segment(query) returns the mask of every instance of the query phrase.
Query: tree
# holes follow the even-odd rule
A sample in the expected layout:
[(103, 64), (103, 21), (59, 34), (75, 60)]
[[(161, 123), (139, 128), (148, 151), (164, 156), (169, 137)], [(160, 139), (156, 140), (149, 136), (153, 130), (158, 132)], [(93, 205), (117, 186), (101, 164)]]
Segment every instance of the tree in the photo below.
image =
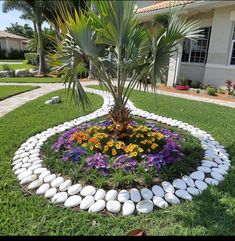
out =
[(43, 22), (45, 19), (43, 14), (43, 10), (47, 7), (47, 2), (45, 1), (29, 0), (19, 0), (21, 1), (13, 0), (5, 0), (3, 4), (3, 11), (6, 12), (15, 9), (22, 11), (22, 14), (25, 19), (27, 17), (33, 21), (36, 29), (38, 41), (38, 45), (39, 63), (39, 75), (43, 74), (44, 75), (46, 74), (46, 70), (45, 59), (44, 55), (45, 55), (43, 48), (42, 31), (41, 27)]
[(113, 122), (118, 138), (121, 138), (122, 134), (126, 129), (129, 122), (129, 115), (130, 111), (126, 106), (127, 102), (132, 91), (135, 87), (141, 84), (140, 80), (150, 78), (152, 88), (156, 90), (156, 83), (160, 81), (160, 77), (167, 67), (171, 55), (175, 46), (184, 38), (195, 38), (199, 37), (198, 23), (194, 20), (188, 20), (181, 17), (180, 10), (171, 11), (167, 28), (163, 31), (149, 32), (147, 28), (139, 24), (134, 1), (93, 1), (97, 14), (89, 9), (84, 13), (69, 9), (64, 4), (57, 16), (60, 29), (61, 39), (58, 43), (56, 52), (50, 57), (53, 63), (59, 66), (58, 71), (64, 74), (65, 83), (68, 83), (67, 92), (71, 91), (77, 103), (85, 107), (90, 104), (89, 100), (78, 78), (85, 70), (87, 60), (92, 61), (96, 69), (95, 76), (101, 85), (107, 88), (114, 98), (114, 106), (109, 113), (109, 119)]
[(34, 32), (32, 28), (27, 24), (22, 25), (18, 24), (18, 22), (14, 23), (11, 23), (11, 26), (10, 27), (6, 27), (5, 31), (11, 33), (22, 36), (28, 38), (32, 38), (34, 36)]

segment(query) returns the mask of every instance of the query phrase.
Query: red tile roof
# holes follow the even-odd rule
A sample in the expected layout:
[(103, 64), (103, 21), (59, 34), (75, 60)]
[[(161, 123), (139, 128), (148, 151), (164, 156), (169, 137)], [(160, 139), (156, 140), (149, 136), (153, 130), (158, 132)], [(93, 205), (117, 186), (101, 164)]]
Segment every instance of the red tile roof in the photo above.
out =
[(169, 8), (171, 5), (172, 7), (176, 6), (188, 4), (195, 2), (195, 0), (185, 0), (183, 1), (163, 1), (147, 7), (141, 8), (137, 10), (137, 13), (143, 13), (157, 10)]

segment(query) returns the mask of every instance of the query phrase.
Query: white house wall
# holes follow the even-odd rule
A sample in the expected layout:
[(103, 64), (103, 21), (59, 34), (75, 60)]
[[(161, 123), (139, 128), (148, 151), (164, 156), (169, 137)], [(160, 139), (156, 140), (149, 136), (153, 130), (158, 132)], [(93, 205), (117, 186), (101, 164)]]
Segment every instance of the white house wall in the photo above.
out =
[[(192, 80), (196, 80), (202, 83), (204, 79), (205, 69), (205, 64), (191, 63), (189, 63), (181, 62), (180, 66), (179, 77), (186, 77)], [(212, 26), (213, 17), (213, 13), (205, 13), (201, 14), (195, 14), (191, 17), (198, 20), (201, 27), (208, 27)]]
[(0, 45), (2, 49), (6, 49), (7, 48), (6, 43), (6, 39), (0, 38)]
[(235, 66), (229, 65), (230, 59), (229, 59), (231, 47), (232, 32), (235, 20), (235, 6), (231, 6), (233, 7), (219, 8), (214, 10), (214, 14), (210, 42), (208, 56), (204, 79), (204, 82), (209, 82), (216, 86), (221, 86), (225, 85), (225, 80), (229, 79), (235, 82)]

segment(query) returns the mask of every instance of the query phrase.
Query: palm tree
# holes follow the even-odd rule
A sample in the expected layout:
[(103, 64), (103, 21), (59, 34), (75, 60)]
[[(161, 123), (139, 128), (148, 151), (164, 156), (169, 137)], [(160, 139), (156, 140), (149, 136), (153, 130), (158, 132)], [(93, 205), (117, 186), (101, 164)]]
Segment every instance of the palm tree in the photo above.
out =
[[(69, 9), (65, 5), (61, 6), (57, 17), (61, 35), (60, 41), (57, 44), (57, 51), (51, 57), (51, 62), (59, 66), (58, 71), (64, 74), (65, 83), (68, 83), (68, 92), (72, 91), (75, 100), (84, 107), (90, 104), (89, 100), (78, 78), (84, 71), (87, 61), (92, 61), (96, 69), (95, 76), (100, 85), (104, 86), (112, 95), (114, 99), (114, 106), (109, 113), (109, 117), (115, 127), (117, 136), (124, 132), (128, 124), (130, 111), (126, 106), (129, 97), (133, 89), (141, 83), (140, 80), (150, 77), (152, 87), (155, 91), (156, 84), (167, 67), (170, 57), (175, 46), (184, 38), (194, 38), (199, 37), (199, 27), (197, 21), (193, 20), (188, 21), (180, 17), (180, 10), (170, 12), (168, 27), (163, 31), (158, 31), (151, 33), (144, 26), (139, 24), (138, 17), (135, 8), (135, 3), (131, 1), (92, 1), (97, 12), (95, 13), (89, 9), (84, 13)], [(74, 12), (73, 16), (70, 12)]]
[(47, 7), (47, 2), (45, 1), (31, 0), (19, 0), (21, 1), (15, 0), (5, 0), (3, 4), (3, 12), (7, 12), (11, 10), (16, 9), (23, 12), (22, 13), (23, 17), (25, 18), (28, 16), (29, 19), (33, 21), (36, 29), (38, 41), (38, 45), (39, 63), (39, 75), (45, 75), (46, 73), (46, 68), (45, 61), (42, 38), (42, 27), (41, 29), (42, 24), (45, 19), (43, 14), (43, 10)]

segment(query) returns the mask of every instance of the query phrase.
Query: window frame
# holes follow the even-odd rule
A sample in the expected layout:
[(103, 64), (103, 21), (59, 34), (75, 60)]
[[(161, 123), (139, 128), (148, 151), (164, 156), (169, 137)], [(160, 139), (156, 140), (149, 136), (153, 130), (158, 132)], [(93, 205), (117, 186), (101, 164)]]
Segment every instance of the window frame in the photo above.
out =
[[(201, 29), (208, 28), (209, 30), (209, 32), (207, 42), (207, 46), (205, 60), (204, 62), (192, 62), (190, 61), (192, 52), (192, 41), (194, 40), (189, 39), (190, 43), (190, 49), (189, 54), (188, 61), (182, 61), (182, 56), (181, 57), (181, 63), (183, 64), (202, 65), (200, 66), (204, 65), (202, 66), (206, 65), (207, 61), (208, 54), (209, 48), (210, 37), (212, 28), (212, 26), (205, 26), (201, 27)], [(183, 56), (183, 48), (182, 50), (182, 54)]]
[[(230, 41), (231, 39), (230, 44), (230, 50), (229, 54), (228, 65), (231, 66), (235, 67), (235, 64), (231, 64), (232, 59), (233, 45), (235, 48), (235, 21), (232, 25), (232, 31)], [(233, 37), (234, 35), (234, 39)]]

